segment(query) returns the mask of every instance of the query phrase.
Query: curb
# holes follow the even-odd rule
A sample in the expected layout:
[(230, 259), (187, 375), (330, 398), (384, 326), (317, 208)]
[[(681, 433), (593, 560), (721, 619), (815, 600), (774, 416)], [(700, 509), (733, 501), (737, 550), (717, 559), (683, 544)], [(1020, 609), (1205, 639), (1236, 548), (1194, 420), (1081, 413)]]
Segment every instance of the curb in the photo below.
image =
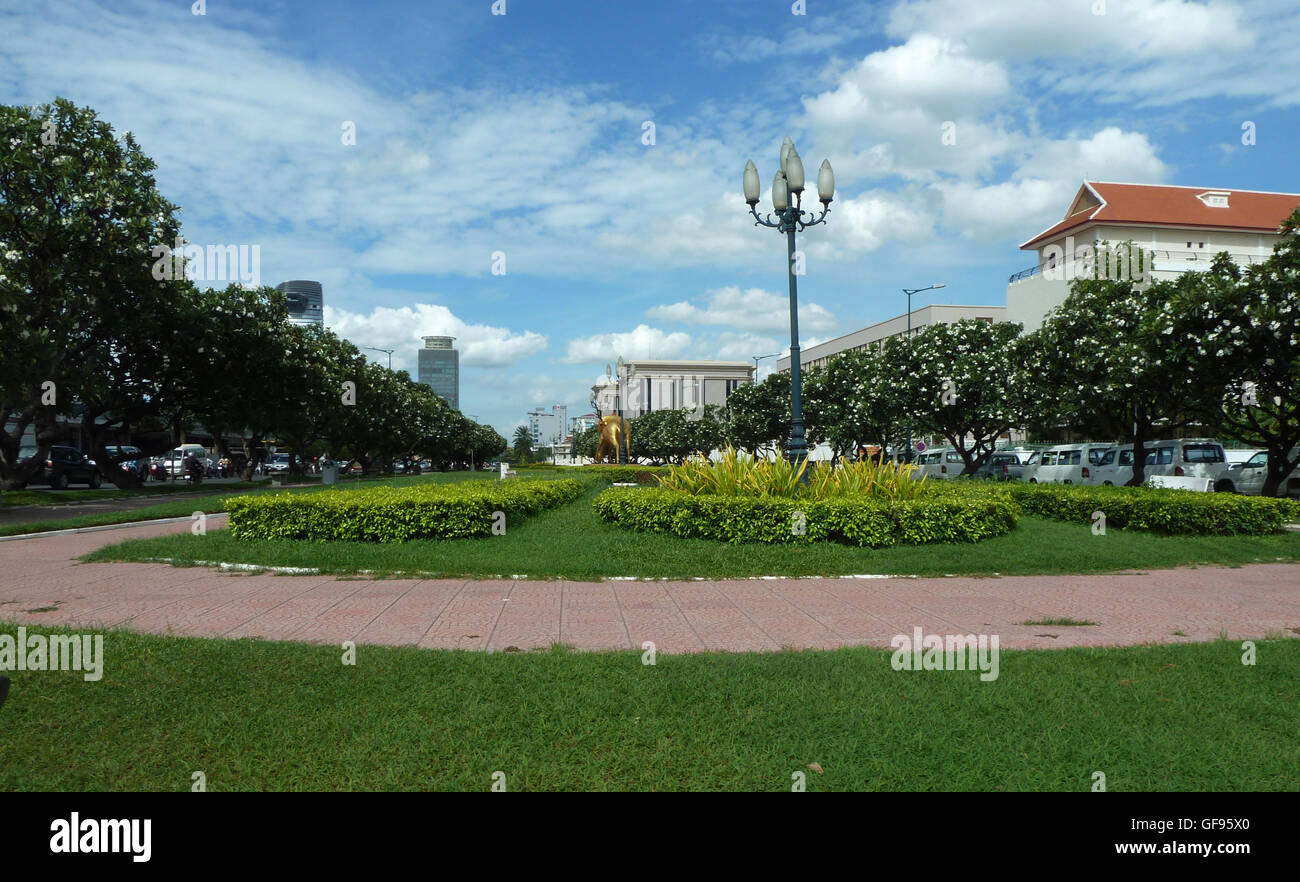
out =
[[(0, 536), (0, 542), (86, 533), (128, 528), (150, 525), (189, 522), (193, 520), (192, 515), (172, 518), (125, 522), (124, 523), (84, 527), (7, 536)], [(217, 512), (206, 515), (210, 517), (224, 517), (227, 512)]]

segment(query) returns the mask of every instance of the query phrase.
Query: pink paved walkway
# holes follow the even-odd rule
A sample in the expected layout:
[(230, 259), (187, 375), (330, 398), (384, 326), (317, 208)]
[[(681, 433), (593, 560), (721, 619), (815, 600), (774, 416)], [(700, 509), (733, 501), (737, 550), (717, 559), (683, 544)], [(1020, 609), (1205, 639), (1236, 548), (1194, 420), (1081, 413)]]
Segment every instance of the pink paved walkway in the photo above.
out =
[[(74, 558), (108, 543), (187, 530), (188, 522), (0, 543), (0, 620), (91, 628), (121, 627), (149, 633), (223, 637), (253, 637), (337, 644), (342, 642), (492, 650), (542, 648), (559, 641), (585, 649), (638, 649), (649, 640), (662, 652), (769, 650), (857, 645), (887, 646), (892, 637), (920, 627), (927, 634), (998, 634), (1002, 648), (1035, 648), (1210, 640), (1225, 632), (1232, 640), (1300, 634), (1300, 564), (1196, 568), (1123, 575), (859, 580), (821, 579), (662, 582), (609, 582), (421, 580), (340, 580), (326, 576), (245, 575), (156, 564), (79, 564)], [(1100, 623), (1094, 627), (1023, 626), (1018, 622), (1068, 616)]]

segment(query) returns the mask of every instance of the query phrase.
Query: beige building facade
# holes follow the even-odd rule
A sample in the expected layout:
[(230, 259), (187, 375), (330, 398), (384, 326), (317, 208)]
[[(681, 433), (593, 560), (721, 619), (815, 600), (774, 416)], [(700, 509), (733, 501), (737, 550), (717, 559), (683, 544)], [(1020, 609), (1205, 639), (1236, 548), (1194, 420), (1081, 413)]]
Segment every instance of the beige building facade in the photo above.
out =
[(1124, 260), (1115, 260), (1114, 246), (1130, 243), (1144, 253), (1136, 273), (1148, 272), (1150, 281), (1173, 278), (1189, 270), (1207, 270), (1218, 253), (1226, 251), (1235, 262), (1246, 266), (1266, 260), (1279, 237), (1277, 230), (1283, 220), (1300, 204), (1300, 194), (1093, 182), (1084, 181), (1061, 221), (1024, 243), (1021, 249), (1035, 252), (1036, 264), (1009, 277), (1007, 291), (1007, 318), (1022, 323), (1029, 332), (1038, 328), (1049, 311), (1065, 302), (1072, 280), (1092, 277), (1140, 279), (1131, 266), (1126, 272)]

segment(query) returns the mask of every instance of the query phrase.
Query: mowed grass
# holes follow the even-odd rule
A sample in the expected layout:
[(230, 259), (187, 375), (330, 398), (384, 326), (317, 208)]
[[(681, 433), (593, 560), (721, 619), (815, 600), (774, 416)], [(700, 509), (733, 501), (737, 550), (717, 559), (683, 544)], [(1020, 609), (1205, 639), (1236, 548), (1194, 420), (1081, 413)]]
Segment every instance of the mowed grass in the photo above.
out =
[(1202, 564), (1239, 564), (1300, 560), (1300, 532), (1258, 537), (1163, 537), (1135, 531), (1109, 530), (1102, 536), (1093, 535), (1090, 527), (1025, 516), (1010, 534), (974, 543), (894, 547), (876, 550), (827, 543), (803, 546), (747, 544), (737, 545), (658, 534), (629, 532), (603, 521), (591, 509), (591, 498), (608, 485), (597, 480), (575, 503), (508, 525), (505, 535), (488, 538), (382, 544), (351, 542), (315, 543), (288, 540), (234, 541), (225, 530), (209, 529), (204, 537), (188, 534), (128, 541), (100, 549), (83, 559), (94, 561), (170, 560), (184, 566), (203, 561), (318, 569), (330, 573), (420, 574), (430, 577), (484, 577), (506, 575), (593, 581), (612, 576), (729, 578), (762, 575), (812, 576), (858, 574), (972, 575), (1089, 573)]
[[(35, 505), (60, 505), (116, 499), (174, 495), (172, 494), (211, 492), (212, 487), (196, 486), (182, 482), (170, 483), (149, 483), (138, 489), (118, 489), (106, 481), (104, 487), (98, 490), (87, 489), (62, 491), (29, 489), (4, 491), (0, 501), (5, 507)], [(240, 490), (257, 489), (266, 485), (266, 481), (257, 481), (215, 485), (225, 490), (236, 491)]]
[[(198, 510), (208, 514), (224, 511), (225, 500), (230, 496), (250, 492), (318, 492), (329, 489), (319, 486), (278, 489), (264, 481), (251, 484), (217, 485), (207, 488), (208, 495), (200, 495), (202, 488), (193, 489), (134, 494), (140, 496), (160, 495), (168, 498), (184, 492), (185, 499), (164, 498), (156, 504), (115, 512), (99, 512), (76, 517), (43, 520), (38, 517), (18, 523), (0, 524), (0, 536), (15, 535), (49, 531), (136, 522), (150, 520), (189, 516)], [(422, 476), (370, 478), (362, 479), (362, 486), (397, 485), (425, 481), (447, 481), (454, 482), (479, 477), (466, 472)], [(353, 487), (359, 484), (357, 480), (349, 479), (342, 486)], [(123, 491), (122, 495), (131, 495), (130, 491)]]
[(204, 772), (209, 790), (489, 790), (495, 772), (504, 772), (507, 790), (790, 790), (793, 772), (805, 773), (808, 790), (1088, 791), (1098, 770), (1112, 791), (1239, 791), (1300, 789), (1294, 734), (1300, 726), (1300, 640), (1260, 641), (1255, 666), (1242, 665), (1240, 644), (1227, 642), (1118, 649), (1002, 652), (999, 680), (984, 683), (975, 672), (894, 672), (888, 650), (859, 649), (751, 654), (660, 655), (652, 667), (637, 653), (481, 653), (360, 646), (353, 666), (343, 666), (339, 647), (107, 633), (103, 679), (89, 684), (76, 672), (13, 673), (13, 692), (0, 714), (4, 743), (0, 790), (189, 790), (194, 771)]

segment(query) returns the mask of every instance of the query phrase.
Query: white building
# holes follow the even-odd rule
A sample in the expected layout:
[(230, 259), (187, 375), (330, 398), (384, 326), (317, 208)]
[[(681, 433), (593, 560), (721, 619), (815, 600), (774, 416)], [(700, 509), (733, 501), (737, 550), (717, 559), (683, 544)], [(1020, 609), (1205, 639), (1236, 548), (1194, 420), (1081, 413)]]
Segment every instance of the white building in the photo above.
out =
[[(904, 314), (812, 346), (801, 348), (801, 367), (805, 370), (823, 365), (833, 357), (847, 351), (858, 350), (874, 345), (879, 346), (886, 338), (906, 336), (909, 323), (908, 314)], [(1007, 307), (998, 306), (928, 305), (912, 310), (910, 317), (911, 334), (915, 335), (924, 327), (936, 324), (950, 324), (962, 319), (974, 319), (992, 322), (1007, 321)], [(788, 372), (790, 367), (790, 358), (788, 353), (777, 360), (777, 372)]]
[(695, 409), (705, 406), (724, 406), (729, 395), (739, 386), (753, 381), (754, 366), (748, 362), (693, 360), (639, 360), (619, 363), (618, 369), (593, 385), (591, 403), (602, 416), (621, 412), (628, 419), (653, 411), (668, 409)]
[(590, 428), (594, 427), (598, 421), (598, 417), (594, 414), (586, 414), (581, 416), (570, 418), (570, 436), (575, 437)]
[(1026, 241), (1020, 248), (1036, 252), (1036, 264), (1010, 277), (1007, 290), (1007, 320), (1021, 322), (1028, 332), (1040, 327), (1047, 312), (1065, 301), (1071, 280), (1091, 276), (1094, 266), (1105, 276), (1107, 261), (1098, 259), (1099, 246), (1131, 242), (1151, 255), (1151, 280), (1169, 279), (1189, 270), (1207, 270), (1216, 254), (1226, 250), (1237, 263), (1247, 265), (1260, 262), (1270, 256), (1281, 223), (1300, 203), (1300, 194), (1084, 181), (1066, 211), (1063, 220)]
[(551, 447), (563, 441), (567, 436), (567, 405), (555, 405), (548, 411), (540, 407), (527, 414), (529, 430), (534, 448), (541, 447)]

